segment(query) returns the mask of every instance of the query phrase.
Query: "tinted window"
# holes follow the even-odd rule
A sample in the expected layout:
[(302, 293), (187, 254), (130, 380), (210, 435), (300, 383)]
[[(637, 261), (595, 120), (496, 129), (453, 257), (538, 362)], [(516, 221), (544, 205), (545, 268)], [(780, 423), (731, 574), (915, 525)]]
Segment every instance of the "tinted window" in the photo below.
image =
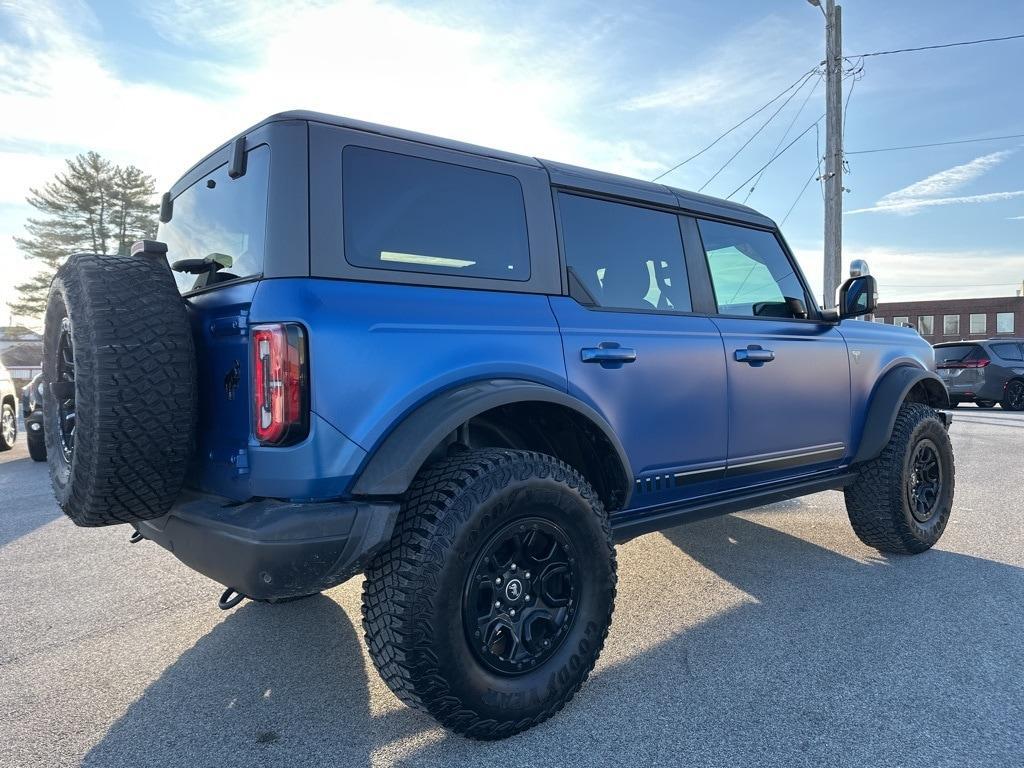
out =
[(708, 262), (719, 312), (723, 314), (774, 317), (794, 317), (785, 299), (798, 299), (806, 304), (805, 292), (787, 257), (773, 233), (729, 224), (700, 220), (699, 226)]
[(936, 365), (965, 362), (978, 359), (985, 356), (981, 346), (970, 344), (965, 345), (953, 345), (934, 347)]
[[(216, 282), (259, 275), (263, 271), (270, 155), (270, 148), (265, 144), (248, 151), (245, 174), (237, 179), (230, 179), (226, 163), (187, 188), (174, 199), (171, 221), (160, 225), (157, 238), (168, 245), (168, 259), (171, 263), (183, 259), (214, 259), (224, 266), (209, 280)], [(198, 275), (174, 272), (175, 279), (181, 293), (204, 286), (209, 281), (206, 274)]]
[(345, 257), (350, 264), (360, 267), (526, 281), (530, 276), (529, 253), (524, 202), (520, 182), (514, 177), (446, 163), (351, 146), (343, 150), (343, 186)]
[(671, 213), (563, 193), (558, 196), (566, 263), (599, 306), (611, 308), (676, 311), (690, 311), (691, 305), (678, 218)]
[(996, 353), (1000, 357), (1007, 360), (1019, 361), (1023, 359), (1021, 349), (1018, 345), (1009, 343), (993, 344), (992, 348)]

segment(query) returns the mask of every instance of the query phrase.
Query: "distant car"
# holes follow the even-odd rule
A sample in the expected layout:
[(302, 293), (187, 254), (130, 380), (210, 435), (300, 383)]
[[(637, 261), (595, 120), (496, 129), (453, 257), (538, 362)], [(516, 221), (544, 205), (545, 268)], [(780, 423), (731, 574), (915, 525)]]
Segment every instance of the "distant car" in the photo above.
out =
[(936, 368), (947, 388), (951, 405), (955, 407), (963, 402), (973, 402), (981, 408), (992, 408), (998, 403), (1006, 410), (1017, 411), (1024, 410), (1024, 339), (1014, 338), (1003, 338), (974, 341), (948, 342), (935, 345)]
[(0, 451), (10, 450), (14, 445), (17, 436), (16, 391), (12, 378), (6, 368), (0, 362)]
[(47, 457), (43, 427), (43, 390), (42, 373), (36, 375), (22, 391), (22, 411), (25, 424), (27, 445), (32, 459), (39, 462), (45, 462)]

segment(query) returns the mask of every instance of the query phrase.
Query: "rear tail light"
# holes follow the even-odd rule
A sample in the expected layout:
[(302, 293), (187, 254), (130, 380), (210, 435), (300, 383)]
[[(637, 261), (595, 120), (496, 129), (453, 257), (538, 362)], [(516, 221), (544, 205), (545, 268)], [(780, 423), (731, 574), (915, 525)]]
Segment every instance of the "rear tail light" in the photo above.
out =
[(254, 433), (260, 443), (266, 445), (286, 445), (301, 441), (308, 433), (309, 412), (308, 391), (308, 368), (305, 332), (301, 326), (292, 323), (255, 325), (251, 328), (254, 420)]
[(937, 368), (942, 369), (976, 369), (983, 368), (989, 365), (992, 361), (988, 358), (984, 358), (982, 359), (962, 362), (948, 363), (938, 365)]

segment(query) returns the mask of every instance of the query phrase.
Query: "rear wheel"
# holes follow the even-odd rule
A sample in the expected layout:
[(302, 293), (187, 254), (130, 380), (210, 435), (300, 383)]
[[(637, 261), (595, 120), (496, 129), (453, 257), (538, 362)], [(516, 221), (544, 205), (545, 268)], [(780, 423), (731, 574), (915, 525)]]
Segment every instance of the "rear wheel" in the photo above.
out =
[(17, 435), (17, 419), (14, 407), (5, 402), (0, 409), (0, 451), (10, 450), (14, 446)]
[(1007, 385), (1003, 399), (1001, 403), (1002, 408), (1013, 411), (1019, 411), (1024, 410), (1024, 380), (1017, 379), (1012, 381)]
[(534, 726), (556, 713), (570, 700), (591, 671), (601, 651), (610, 623), (616, 588), (616, 562), (609, 524), (600, 500), (579, 473), (554, 457), (525, 451), (488, 449), (464, 452), (424, 469), (410, 490), (389, 546), (368, 566), (363, 591), (363, 623), (370, 654), (383, 679), (402, 701), (431, 715), (449, 729), (480, 740), (502, 738)]
[(975, 403), (978, 408), (987, 409), (993, 408), (996, 404), (996, 401), (984, 400), (976, 400)]
[(948, 433), (933, 409), (921, 403), (904, 403), (898, 413), (890, 440), (878, 457), (862, 465), (857, 479), (844, 490), (847, 511), (856, 535), (867, 545), (888, 553), (916, 554), (927, 550), (937, 542), (946, 527), (951, 510), (954, 491), (954, 460)]

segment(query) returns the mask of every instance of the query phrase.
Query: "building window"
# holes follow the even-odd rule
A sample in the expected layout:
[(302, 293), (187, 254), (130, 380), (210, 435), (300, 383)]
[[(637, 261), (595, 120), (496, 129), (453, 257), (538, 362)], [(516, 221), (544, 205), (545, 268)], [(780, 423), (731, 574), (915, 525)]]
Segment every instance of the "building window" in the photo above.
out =
[(885, 317), (881, 317), (877, 316), (873, 320), (877, 323), (885, 324), (887, 321)]
[(950, 336), (959, 335), (960, 331), (960, 315), (943, 315), (943, 335)]
[(933, 335), (934, 331), (934, 316), (920, 316), (918, 319), (918, 332), (923, 336)]
[(986, 314), (972, 314), (970, 316), (970, 334), (982, 334), (986, 333)]
[(893, 324), (896, 326), (902, 326), (909, 323), (909, 316), (893, 316)]
[(996, 333), (1014, 333), (1014, 312), (1002, 312), (996, 314)]

